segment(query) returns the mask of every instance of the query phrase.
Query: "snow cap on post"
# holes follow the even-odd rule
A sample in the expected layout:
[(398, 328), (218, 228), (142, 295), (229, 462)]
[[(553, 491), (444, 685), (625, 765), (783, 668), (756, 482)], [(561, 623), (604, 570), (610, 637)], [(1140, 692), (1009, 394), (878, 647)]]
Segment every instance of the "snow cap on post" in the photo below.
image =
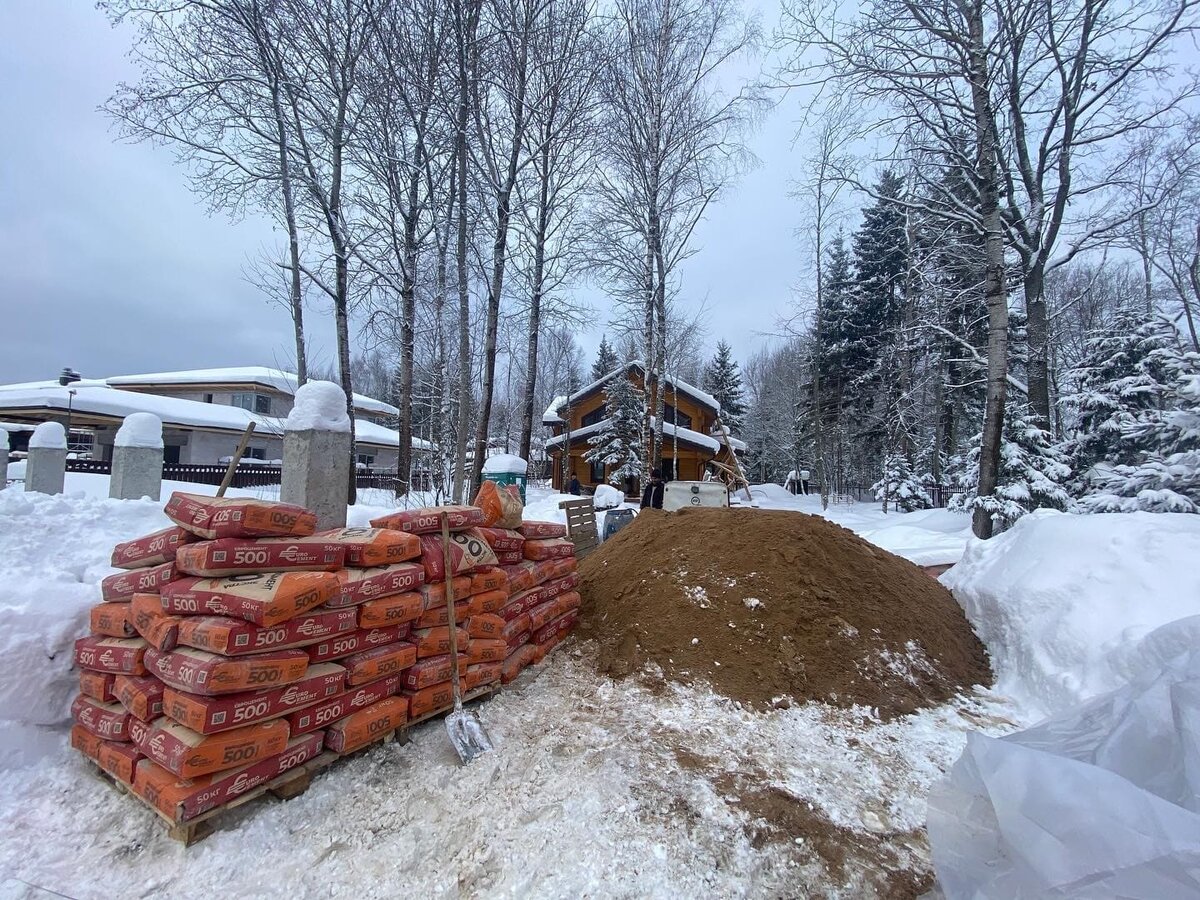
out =
[(154, 413), (138, 412), (126, 416), (117, 432), (114, 441), (115, 446), (120, 447), (155, 449), (163, 450), (162, 422)]
[(505, 474), (526, 475), (528, 471), (528, 465), (527, 461), (513, 454), (502, 453), (489, 456), (485, 459), (482, 470), (483, 474)]
[(65, 429), (61, 423), (49, 421), (38, 424), (29, 441), (29, 449), (54, 449), (65, 450), (67, 446)]
[(299, 387), (294, 396), (294, 405), (285, 422), (285, 430), (291, 432), (311, 430), (348, 433), (351, 429), (351, 422), (346, 410), (346, 395), (340, 386), (328, 381), (310, 381)]

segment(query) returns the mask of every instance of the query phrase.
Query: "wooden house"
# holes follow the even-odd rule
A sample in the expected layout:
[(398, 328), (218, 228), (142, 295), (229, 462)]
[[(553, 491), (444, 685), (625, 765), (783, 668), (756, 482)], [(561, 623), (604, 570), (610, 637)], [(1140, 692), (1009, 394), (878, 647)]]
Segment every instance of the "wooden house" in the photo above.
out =
[[(573, 473), (588, 494), (600, 483), (609, 483), (609, 467), (599, 463), (590, 463), (583, 458), (589, 449), (589, 441), (607, 422), (606, 387), (614, 377), (629, 378), (639, 391), (645, 389), (645, 374), (642, 362), (633, 361), (567, 397), (557, 397), (543, 415), (543, 423), (553, 434), (544, 444), (552, 462), (552, 485), (563, 491)], [(658, 465), (665, 480), (703, 480), (708, 470), (719, 476), (719, 470), (708, 465), (714, 461), (731, 467), (730, 451), (716, 425), (720, 410), (719, 403), (709, 394), (681, 380), (664, 376), (663, 448)], [(620, 486), (631, 497), (640, 491), (640, 486), (631, 482)], [(744, 451), (746, 445), (732, 437), (730, 443), (736, 453)], [(563, 453), (569, 455), (569, 469), (564, 478)]]

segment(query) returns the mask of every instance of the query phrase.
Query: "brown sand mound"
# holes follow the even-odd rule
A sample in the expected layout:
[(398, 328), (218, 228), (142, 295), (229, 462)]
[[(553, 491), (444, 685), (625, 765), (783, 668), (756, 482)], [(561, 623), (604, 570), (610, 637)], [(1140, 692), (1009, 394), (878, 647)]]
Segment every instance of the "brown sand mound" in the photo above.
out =
[(884, 719), (943, 702), (965, 688), (993, 681), (986, 653), (951, 594), (917, 566), (876, 547), (824, 518), (791, 512), (742, 509), (698, 509), (667, 513), (644, 513), (581, 563), (583, 607), (579, 633), (600, 643), (599, 665), (605, 673), (621, 678), (652, 662), (669, 678), (684, 682), (703, 679), (730, 698), (762, 707), (781, 703), (784, 697), (849, 706), (857, 704), (875, 707)]

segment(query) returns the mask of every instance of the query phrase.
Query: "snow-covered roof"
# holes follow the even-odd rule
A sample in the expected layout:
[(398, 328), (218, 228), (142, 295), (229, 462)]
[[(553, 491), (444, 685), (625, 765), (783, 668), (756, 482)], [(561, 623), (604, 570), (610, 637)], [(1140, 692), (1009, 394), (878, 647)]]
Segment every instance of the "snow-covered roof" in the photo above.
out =
[(569, 398), (565, 395), (559, 395), (554, 398), (543, 414), (542, 422), (545, 426), (564, 422), (563, 418), (559, 415), (559, 411)]
[(496, 453), (485, 458), (482, 469), (483, 474), (509, 474), (526, 475), (528, 471), (528, 465), (527, 461), (515, 455), (507, 453)]
[[(715, 455), (721, 450), (721, 444), (717, 439), (693, 430), (681, 427), (677, 428), (669, 422), (664, 422), (663, 427), (664, 439), (678, 436), (679, 440), (710, 451)], [(570, 432), (570, 436), (572, 441), (591, 436), (602, 429), (610, 420), (606, 418), (596, 423)], [(546, 447), (560, 446), (566, 439), (567, 433), (548, 439), (545, 443)], [(651, 421), (652, 428), (655, 420), (652, 416)]]
[[(274, 389), (285, 394), (294, 395), (298, 386), (298, 377), (293, 373), (269, 367), (249, 366), (245, 367), (230, 367), (115, 376), (105, 379), (106, 384), (117, 387), (133, 387), (159, 385), (199, 386), (209, 384), (231, 384), (258, 385)], [(353, 393), (355, 407), (362, 411), (398, 416), (399, 410), (392, 405), (358, 393)]]
[[(283, 434), (283, 420), (252, 413), (238, 407), (207, 403), (149, 393), (122, 390), (93, 382), (81, 387), (82, 382), (64, 388), (56, 382), (45, 382), (34, 388), (21, 385), (0, 386), (0, 408), (10, 415), (53, 411), (65, 414), (69, 408), (76, 413), (123, 419), (132, 413), (147, 412), (157, 415), (165, 425), (206, 430), (242, 432), (250, 421), (255, 422), (256, 432), (276, 436)], [(358, 418), (355, 423), (356, 442), (379, 447), (395, 447), (399, 440), (398, 432)], [(430, 449), (429, 442), (413, 438), (413, 449)], [(69, 389), (75, 392), (73, 397), (68, 396)]]
[[(696, 401), (710, 408), (719, 415), (720, 411), (720, 404), (713, 396), (690, 384), (667, 374), (660, 374), (661, 381), (672, 390), (687, 395)], [(645, 372), (645, 364), (640, 360), (633, 360), (607, 373), (595, 381), (572, 394), (567, 399), (572, 404), (602, 387), (615, 376), (619, 373), (627, 373), (630, 369), (635, 367)]]

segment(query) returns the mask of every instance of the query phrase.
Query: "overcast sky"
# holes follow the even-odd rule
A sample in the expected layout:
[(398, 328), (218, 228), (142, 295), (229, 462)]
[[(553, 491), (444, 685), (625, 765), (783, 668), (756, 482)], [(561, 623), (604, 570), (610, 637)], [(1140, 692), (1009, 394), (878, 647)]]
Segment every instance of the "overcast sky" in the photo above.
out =
[[(216, 366), (285, 364), (292, 358), (290, 321), (283, 308), (269, 304), (242, 272), (264, 247), (278, 242), (269, 221), (256, 217), (234, 222), (221, 212), (211, 213), (190, 191), (186, 174), (166, 148), (116, 142), (109, 120), (97, 110), (120, 80), (136, 77), (126, 58), (132, 30), (112, 28), (89, 0), (0, 0), (0, 119), (6, 131), (0, 150), (0, 383), (53, 378), (67, 364), (91, 377)], [(726, 338), (741, 360), (765, 341), (789, 303), (804, 257), (794, 232), (803, 212), (787, 192), (801, 162), (791, 143), (797, 109), (790, 103), (777, 110), (751, 139), (750, 148), (760, 161), (710, 212), (693, 237), (698, 253), (684, 265), (682, 300), (689, 309), (707, 304), (709, 345)], [(322, 307), (309, 313), (308, 328), (316, 365), (332, 362), (333, 318)], [(591, 353), (608, 311), (597, 309), (597, 328), (579, 338)], [(774, 24), (771, 11), (762, 23), (768, 31)]]

